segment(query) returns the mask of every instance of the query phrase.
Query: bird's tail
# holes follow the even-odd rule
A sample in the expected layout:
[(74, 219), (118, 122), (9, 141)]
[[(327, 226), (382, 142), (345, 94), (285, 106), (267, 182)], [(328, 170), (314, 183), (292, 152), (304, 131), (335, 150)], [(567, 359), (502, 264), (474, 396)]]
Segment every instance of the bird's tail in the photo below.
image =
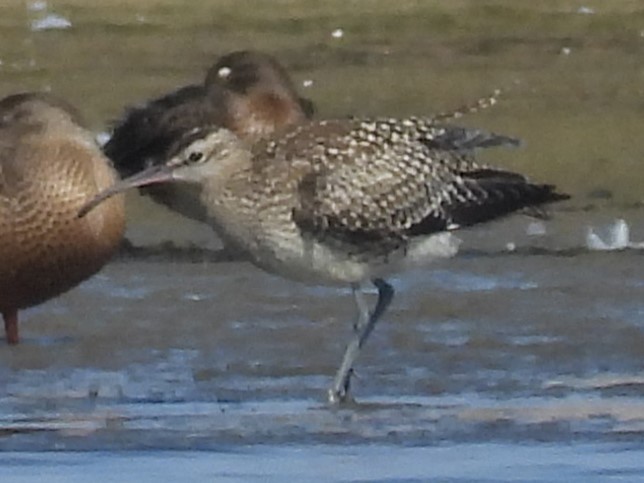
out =
[(476, 113), (491, 107), (497, 104), (502, 93), (502, 89), (496, 89), (489, 95), (478, 99), (474, 102), (463, 105), (451, 110), (441, 112), (432, 116), (433, 119), (440, 122), (458, 119), (466, 115)]

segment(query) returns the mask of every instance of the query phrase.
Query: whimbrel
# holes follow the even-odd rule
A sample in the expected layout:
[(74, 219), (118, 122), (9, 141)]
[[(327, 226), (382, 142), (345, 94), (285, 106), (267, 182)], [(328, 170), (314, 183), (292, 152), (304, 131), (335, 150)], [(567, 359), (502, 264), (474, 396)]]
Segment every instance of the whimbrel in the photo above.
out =
[[(300, 281), (319, 284), (344, 284), (352, 287), (358, 311), (354, 335), (348, 346), (329, 393), (330, 402), (341, 402), (347, 398), (355, 360), (377, 322), (390, 304), (395, 291), (384, 279), (390, 274), (440, 258), (454, 255), (458, 247), (450, 231), (495, 219), (522, 209), (568, 198), (547, 184), (534, 184), (521, 174), (477, 164), (466, 150), (503, 143), (508, 139), (474, 130), (436, 125), (434, 119), (398, 119), (333, 120), (305, 123), (249, 148), (228, 130), (218, 128), (192, 133), (164, 165), (154, 166), (115, 185), (85, 207), (81, 215), (111, 195), (132, 187), (164, 182), (191, 183), (201, 187), (201, 199), (212, 225), (227, 241), (243, 249), (257, 266), (269, 272)], [(374, 309), (369, 313), (361, 288), (370, 282), (374, 284), (379, 294)]]
[[(187, 133), (196, 128), (213, 125), (226, 128), (236, 133), (239, 137), (252, 143), (289, 125), (299, 123), (311, 117), (314, 109), (312, 102), (299, 96), (292, 81), (283, 67), (271, 55), (253, 51), (237, 51), (221, 57), (208, 71), (204, 84), (186, 86), (165, 96), (151, 101), (139, 108), (130, 109), (116, 127), (110, 139), (104, 147), (104, 152), (114, 163), (121, 176), (128, 176), (150, 165), (164, 162), (169, 149)], [(185, 186), (168, 185), (141, 190), (143, 194), (150, 195), (154, 201), (197, 221), (205, 221), (207, 217), (195, 190)]]
[(48, 94), (38, 93), (24, 93), (9, 96), (0, 101), (0, 311), (3, 315), (7, 342), (13, 345), (19, 343), (18, 310), (39, 304), (72, 288), (99, 270), (118, 247), (124, 233), (124, 200), (120, 196), (86, 218), (80, 220), (76, 215), (80, 207), (102, 190), (113, 184), (118, 178), (95, 142), (92, 133), (85, 129), (76, 110), (63, 101)]

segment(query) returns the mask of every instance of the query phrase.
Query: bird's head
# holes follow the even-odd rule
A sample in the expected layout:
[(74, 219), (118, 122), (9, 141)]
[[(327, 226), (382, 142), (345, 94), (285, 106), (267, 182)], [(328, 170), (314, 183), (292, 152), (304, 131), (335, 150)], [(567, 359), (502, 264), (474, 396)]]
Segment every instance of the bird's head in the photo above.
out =
[(78, 216), (83, 217), (102, 202), (119, 193), (133, 188), (162, 183), (179, 182), (198, 184), (202, 184), (209, 178), (216, 177), (241, 155), (251, 155), (245, 145), (237, 136), (227, 129), (215, 127), (196, 129), (188, 133), (170, 149), (165, 162), (153, 165), (139, 172), (116, 183), (109, 188), (99, 193), (79, 210)]

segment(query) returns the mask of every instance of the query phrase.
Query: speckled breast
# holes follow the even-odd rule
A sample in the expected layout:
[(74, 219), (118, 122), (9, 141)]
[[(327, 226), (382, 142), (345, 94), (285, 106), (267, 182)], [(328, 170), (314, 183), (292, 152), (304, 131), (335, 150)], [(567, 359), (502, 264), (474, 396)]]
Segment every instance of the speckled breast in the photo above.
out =
[(117, 177), (104, 157), (90, 143), (69, 142), (47, 143), (48, 139), (33, 139), (20, 145), (12, 159), (2, 165), (0, 175), (0, 309), (23, 308), (37, 304), (68, 290), (98, 271), (115, 251), (123, 236), (125, 221), (123, 197), (117, 197), (107, 202), (82, 219), (77, 217), (78, 209), (98, 192), (112, 184)]

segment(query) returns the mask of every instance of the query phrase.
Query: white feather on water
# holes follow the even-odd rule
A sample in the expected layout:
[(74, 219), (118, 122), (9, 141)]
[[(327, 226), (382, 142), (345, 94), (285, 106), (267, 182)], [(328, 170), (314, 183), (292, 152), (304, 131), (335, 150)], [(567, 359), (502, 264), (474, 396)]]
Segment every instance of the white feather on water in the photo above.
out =
[(546, 224), (541, 221), (531, 221), (526, 228), (526, 234), (530, 236), (546, 236), (547, 232)]
[(66, 29), (71, 27), (72, 25), (71, 21), (64, 17), (56, 14), (48, 14), (42, 18), (35, 20), (31, 21), (31, 31), (57, 30)]
[(630, 229), (627, 223), (624, 219), (617, 219), (614, 224), (609, 227), (607, 232), (608, 236), (604, 239), (598, 235), (593, 227), (588, 227), (586, 238), (586, 245), (589, 250), (604, 251), (629, 249), (644, 249), (644, 242), (630, 242)]

